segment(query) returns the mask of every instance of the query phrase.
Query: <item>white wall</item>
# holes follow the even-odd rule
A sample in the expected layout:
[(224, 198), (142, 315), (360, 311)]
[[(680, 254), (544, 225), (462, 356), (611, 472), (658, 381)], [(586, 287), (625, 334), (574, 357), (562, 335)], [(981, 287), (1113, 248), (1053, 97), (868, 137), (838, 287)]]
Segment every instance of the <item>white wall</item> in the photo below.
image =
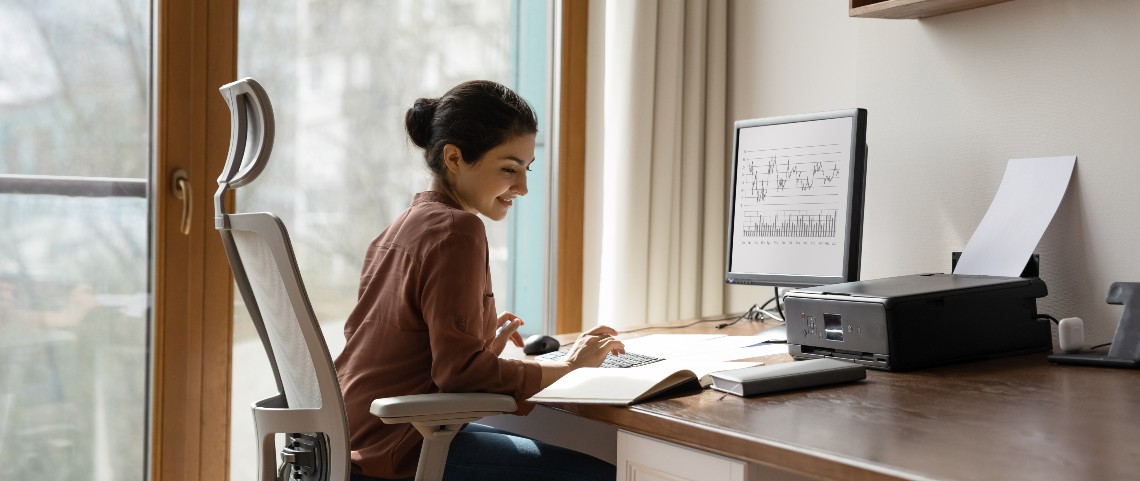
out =
[[(923, 272), (949, 272), (951, 252), (961, 250), (986, 211), (1010, 158), (1078, 155), (1077, 167), (1062, 206), (1038, 247), (1049, 295), (1038, 303), (1039, 311), (1059, 317), (1084, 317), (1088, 344), (1110, 342), (1122, 309), (1103, 302), (1113, 281), (1140, 281), (1140, 215), (1140, 71), (1140, 2), (1129, 0), (1021, 0), (920, 20), (848, 19), (847, 0), (736, 0), (730, 5), (729, 120), (853, 107), (868, 108), (869, 163), (862, 277), (866, 279)], [(741, 310), (770, 294), (760, 288), (733, 288), (729, 293), (730, 307)]]

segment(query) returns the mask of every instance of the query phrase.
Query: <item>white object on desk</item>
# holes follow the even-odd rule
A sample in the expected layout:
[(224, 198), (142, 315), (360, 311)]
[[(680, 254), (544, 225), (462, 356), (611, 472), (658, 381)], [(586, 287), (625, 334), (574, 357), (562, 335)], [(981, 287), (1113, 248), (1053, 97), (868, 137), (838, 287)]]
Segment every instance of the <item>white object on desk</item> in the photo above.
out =
[(645, 336), (622, 340), (627, 351), (664, 358), (672, 358), (704, 351), (703, 345), (707, 342), (726, 337), (722, 334), (651, 334)]
[(1014, 159), (1009, 161), (999, 188), (988, 210), (964, 249), (954, 270), (954, 274), (1018, 277), (1021, 273), (1053, 217), (1066, 191), (1076, 160), (1075, 156)]
[(1080, 317), (1071, 317), (1062, 319), (1058, 323), (1058, 339), (1061, 351), (1068, 353), (1080, 351), (1083, 347), (1084, 342), (1083, 321)]
[(654, 334), (622, 341), (627, 351), (667, 359), (685, 359), (695, 363), (710, 361), (730, 361), (787, 352), (786, 345), (757, 345), (761, 341), (754, 336), (733, 336), (714, 334)]

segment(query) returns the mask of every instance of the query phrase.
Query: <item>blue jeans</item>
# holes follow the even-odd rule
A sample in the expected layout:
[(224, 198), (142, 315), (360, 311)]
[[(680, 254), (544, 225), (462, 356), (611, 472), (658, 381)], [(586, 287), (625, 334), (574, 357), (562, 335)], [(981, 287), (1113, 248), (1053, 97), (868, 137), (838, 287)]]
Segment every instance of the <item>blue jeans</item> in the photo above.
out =
[[(486, 426), (472, 423), (463, 428), (455, 437), (449, 449), (443, 481), (529, 481), (534, 480), (557, 481), (611, 481), (616, 479), (616, 469), (613, 465), (579, 452), (559, 447)], [(350, 481), (389, 481), (353, 473)], [(399, 481), (410, 481), (415, 478), (407, 478)]]

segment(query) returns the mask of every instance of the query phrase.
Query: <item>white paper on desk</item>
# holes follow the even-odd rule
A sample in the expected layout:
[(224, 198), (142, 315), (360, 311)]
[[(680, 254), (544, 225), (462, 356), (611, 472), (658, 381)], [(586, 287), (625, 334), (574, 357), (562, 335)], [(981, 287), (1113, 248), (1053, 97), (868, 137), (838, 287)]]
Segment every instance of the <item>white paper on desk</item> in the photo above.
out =
[(751, 356), (745, 355), (743, 348), (758, 343), (754, 336), (733, 336), (710, 334), (653, 334), (623, 341), (626, 351), (669, 359), (673, 359), (693, 357), (706, 357), (710, 360), (729, 360), (746, 358)]
[(1015, 277), (1019, 276), (1052, 219), (1066, 191), (1076, 160), (1075, 156), (1014, 159), (1010, 160), (997, 193), (984, 217), (965, 247), (954, 270), (955, 274)]
[(693, 349), (692, 345), (713, 339), (725, 337), (721, 334), (651, 334), (645, 336), (622, 340), (626, 350), (630, 352), (664, 358), (670, 358), (690, 353)]
[(788, 354), (789, 352), (787, 343), (765, 343), (749, 346), (738, 351), (746, 357), (739, 357), (732, 359), (725, 359), (728, 360), (743, 359), (747, 358), (778, 354)]
[(732, 361), (788, 352), (786, 344), (761, 344), (756, 336), (737, 336), (706, 334), (654, 334), (622, 341), (627, 351), (672, 360), (679, 360), (692, 363)]
[[(787, 344), (782, 343), (776, 344), (771, 343), (757, 344), (754, 338), (745, 346), (733, 346), (729, 348), (682, 355), (668, 358), (670, 360), (676, 360), (684, 362), (716, 362), (737, 361), (743, 359), (749, 359), (763, 356), (789, 353)], [(752, 337), (750, 336), (730, 336), (735, 338)]]

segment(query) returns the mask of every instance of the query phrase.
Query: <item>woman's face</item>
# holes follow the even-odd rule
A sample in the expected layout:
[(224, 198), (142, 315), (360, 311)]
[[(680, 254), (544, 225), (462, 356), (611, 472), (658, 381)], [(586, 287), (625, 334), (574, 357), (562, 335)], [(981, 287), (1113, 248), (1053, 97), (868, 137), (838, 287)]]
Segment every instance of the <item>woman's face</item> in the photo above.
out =
[(444, 150), (444, 159), (450, 175), (456, 198), (462, 208), (468, 212), (477, 213), (495, 221), (502, 220), (513, 203), (515, 197), (527, 195), (527, 170), (534, 159), (536, 136), (531, 133), (507, 141), (489, 150), (472, 165), (464, 162), (457, 148), (448, 144)]

